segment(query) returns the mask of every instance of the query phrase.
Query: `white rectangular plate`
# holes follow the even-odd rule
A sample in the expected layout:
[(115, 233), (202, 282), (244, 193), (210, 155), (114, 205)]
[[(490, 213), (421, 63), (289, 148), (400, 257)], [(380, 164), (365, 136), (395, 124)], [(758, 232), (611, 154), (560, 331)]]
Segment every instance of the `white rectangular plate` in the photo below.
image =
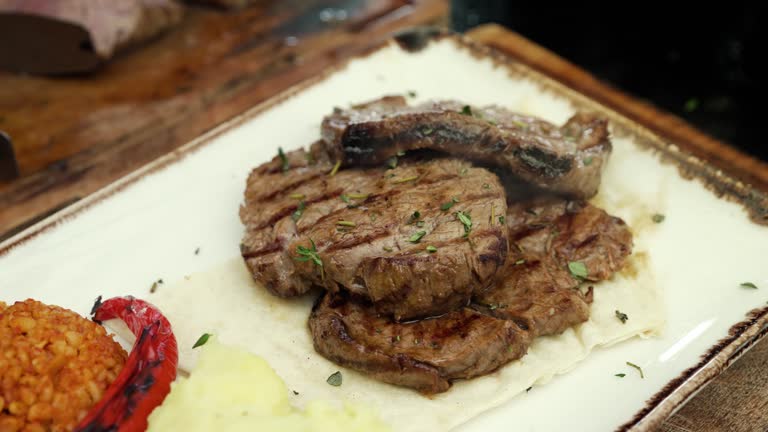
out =
[[(86, 314), (96, 296), (136, 295), (146, 298), (150, 284), (159, 278), (172, 282), (238, 256), (242, 228), (237, 213), (249, 169), (275, 156), (278, 145), (289, 151), (318, 139), (320, 119), (333, 108), (389, 94), (416, 91), (418, 100), (453, 98), (480, 105), (494, 103), (560, 123), (579, 108), (597, 111), (610, 118), (615, 147), (604, 181), (613, 184), (594, 201), (627, 221), (643, 238), (637, 238), (650, 257), (649, 265), (666, 304), (667, 326), (658, 338), (636, 339), (594, 352), (570, 372), (531, 392), (521, 395), (460, 427), (464, 431), (509, 430), (561, 430), (566, 423), (570, 430), (645, 430), (660, 422), (766, 331), (768, 229), (751, 221), (748, 214), (766, 214), (765, 196), (688, 156), (633, 122), (524, 66), (458, 36), (440, 36), (417, 52), (409, 52), (393, 43), (300, 86), (248, 112), (182, 148), (0, 244), (0, 300), (10, 302), (30, 297)], [(645, 380), (633, 376), (627, 360), (643, 366)], [(665, 213), (665, 222), (649, 228), (651, 213)], [(745, 289), (738, 285), (748, 280), (761, 289)], [(624, 380), (613, 376), (626, 371)]]

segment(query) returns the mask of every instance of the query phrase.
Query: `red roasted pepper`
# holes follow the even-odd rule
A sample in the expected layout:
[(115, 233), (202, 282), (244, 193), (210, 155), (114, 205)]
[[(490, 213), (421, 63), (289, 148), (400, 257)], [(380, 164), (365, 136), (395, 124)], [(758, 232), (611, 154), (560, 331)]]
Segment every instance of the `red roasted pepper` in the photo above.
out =
[(160, 405), (170, 390), (170, 384), (176, 378), (178, 359), (177, 342), (171, 330), (171, 325), (158, 309), (147, 302), (130, 297), (114, 298), (101, 302), (101, 297), (98, 298), (91, 312), (96, 322), (117, 318), (122, 319), (137, 338), (130, 354), (122, 370), (113, 383), (109, 386), (100, 402), (94, 406), (76, 428), (76, 432), (112, 431), (117, 432), (143, 432), (148, 428), (147, 418), (154, 408)]

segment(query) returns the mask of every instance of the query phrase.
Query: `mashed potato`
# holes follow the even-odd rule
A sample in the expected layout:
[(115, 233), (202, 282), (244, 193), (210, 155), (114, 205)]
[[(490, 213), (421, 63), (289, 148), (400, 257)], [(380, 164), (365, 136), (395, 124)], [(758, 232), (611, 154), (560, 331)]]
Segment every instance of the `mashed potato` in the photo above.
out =
[(339, 409), (321, 401), (310, 402), (304, 411), (292, 407), (288, 399), (289, 391), (286, 385), (266, 361), (246, 351), (220, 344), (212, 337), (201, 349), (199, 361), (189, 378), (179, 377), (162, 405), (149, 416), (149, 432), (156, 431), (182, 430), (187, 432), (204, 431), (272, 431), (289, 432), (293, 431), (312, 432), (330, 431), (337, 432), (390, 431), (372, 411), (363, 407), (347, 405)]

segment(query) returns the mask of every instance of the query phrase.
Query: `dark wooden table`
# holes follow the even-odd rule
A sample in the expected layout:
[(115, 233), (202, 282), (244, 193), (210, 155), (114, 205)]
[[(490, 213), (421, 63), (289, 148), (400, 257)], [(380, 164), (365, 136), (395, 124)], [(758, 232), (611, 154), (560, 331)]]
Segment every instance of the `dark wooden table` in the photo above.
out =
[[(90, 76), (48, 79), (0, 73), (0, 131), (5, 131), (13, 139), (20, 177), (11, 181), (0, 182), (0, 234), (14, 231), (34, 217), (68, 205), (181, 145), (236, 114), (352, 55), (362, 52), (399, 29), (420, 25), (447, 25), (448, 0), (283, 0), (261, 2), (238, 13), (190, 7), (182, 24), (152, 43), (117, 58), (102, 70)], [(345, 20), (328, 20), (328, 10), (345, 10)]]
[[(88, 77), (48, 79), (0, 74), (0, 130), (6, 131), (14, 141), (20, 176), (13, 180), (0, 182), (0, 238), (11, 234), (28, 223), (85, 196), (179, 146), (230, 117), (345, 58), (363, 51), (397, 30), (416, 25), (447, 24), (448, 5), (446, 0), (319, 1), (273, 1), (236, 14), (191, 8), (183, 24), (146, 47), (121, 56), (98, 73)], [(649, 127), (699, 157), (709, 159), (746, 182), (768, 191), (768, 165), (738, 152), (690, 127), (683, 121), (595, 80), (591, 75), (505, 28), (489, 25), (473, 29), (468, 35), (523, 61)], [(664, 431), (768, 431), (768, 340), (761, 342), (689, 402), (660, 428)], [(350, 18), (335, 22), (320, 19), (320, 11), (329, 7), (344, 7)]]

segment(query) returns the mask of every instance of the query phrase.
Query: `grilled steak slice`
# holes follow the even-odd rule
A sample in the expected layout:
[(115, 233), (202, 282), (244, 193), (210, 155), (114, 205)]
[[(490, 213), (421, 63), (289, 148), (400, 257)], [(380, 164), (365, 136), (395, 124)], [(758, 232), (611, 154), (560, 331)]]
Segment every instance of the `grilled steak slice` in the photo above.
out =
[(568, 328), (589, 318), (589, 305), (593, 299), (591, 286), (584, 294), (579, 289), (580, 282), (568, 271), (568, 263), (576, 261), (584, 263), (588, 271), (587, 280), (596, 281), (607, 279), (622, 267), (632, 248), (632, 235), (624, 222), (585, 202), (564, 200), (557, 198), (541, 198), (530, 201), (510, 205), (506, 219), (510, 230), (511, 251), (507, 269), (495, 286), (488, 290), (477, 294), (474, 299), (474, 308), (501, 318), (527, 320), (535, 336), (561, 333)]
[(543, 189), (576, 198), (585, 199), (595, 195), (598, 189), (603, 169), (612, 148), (605, 119), (584, 113), (576, 114), (561, 127), (533, 117), (517, 114), (496, 106), (473, 107), (454, 101), (430, 102), (410, 108), (403, 97), (389, 96), (345, 110), (337, 109), (322, 122), (323, 138), (345, 164), (378, 164), (402, 151), (418, 149), (431, 149), (506, 169), (527, 182)]
[(531, 336), (523, 323), (491, 317), (467, 308), (461, 308), (436, 318), (399, 324), (377, 314), (374, 308), (328, 293), (314, 308), (309, 319), (309, 326), (317, 352), (336, 363), (365, 373), (378, 380), (415, 389), (429, 394), (447, 391), (452, 380), (470, 378), (490, 373), (505, 364), (524, 355), (531, 341)]
[(299, 295), (318, 285), (334, 292), (345, 290), (372, 302), (379, 313), (391, 315), (398, 320), (438, 315), (466, 305), (473, 293), (489, 287), (506, 260), (508, 231), (498, 218), (507, 212), (504, 191), (496, 176), (486, 170), (457, 159), (439, 159), (416, 163), (405, 162), (393, 169), (346, 169), (330, 175), (333, 167), (319, 142), (311, 150), (314, 163), (310, 165), (303, 151), (287, 153), (285, 165), (279, 158), (254, 170), (249, 177), (244, 204), (239, 212), (246, 231), (241, 247), (242, 254), (255, 279), (265, 285), (274, 294), (285, 297)]
[(525, 202), (509, 204), (506, 220), (509, 231), (512, 253), (510, 261), (514, 262), (520, 259), (528, 259), (551, 257), (561, 266), (566, 267), (569, 262), (583, 262), (588, 272), (586, 279), (590, 281), (605, 280), (622, 268), (632, 249), (632, 232), (622, 219), (609, 215), (603, 210), (583, 201), (571, 201), (553, 197), (541, 197)]
[(531, 329), (532, 335), (541, 336), (561, 333), (576, 324), (586, 321), (589, 317), (589, 306), (592, 300), (591, 288), (585, 296), (578, 290), (579, 282), (563, 267), (548, 259), (521, 262), (517, 265), (511, 265), (495, 286), (475, 297), (473, 307), (482, 312), (501, 318), (523, 320)]

